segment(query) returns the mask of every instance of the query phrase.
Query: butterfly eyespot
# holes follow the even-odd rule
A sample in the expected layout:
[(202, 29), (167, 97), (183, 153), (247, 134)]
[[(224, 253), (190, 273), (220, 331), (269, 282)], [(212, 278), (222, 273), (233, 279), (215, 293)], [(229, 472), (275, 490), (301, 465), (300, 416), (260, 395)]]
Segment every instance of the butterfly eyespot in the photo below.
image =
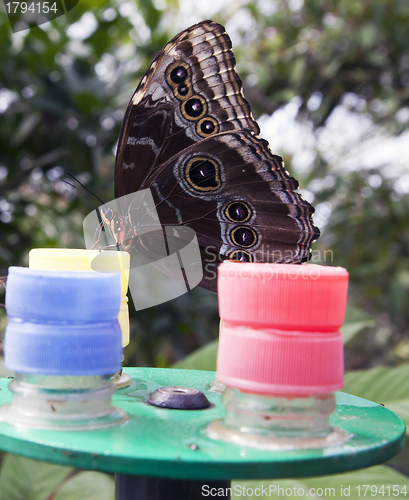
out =
[(187, 162), (185, 169), (186, 178), (189, 184), (196, 190), (205, 192), (218, 190), (222, 185), (220, 173), (220, 167), (215, 160), (205, 157), (194, 157)]
[(173, 83), (178, 84), (184, 82), (188, 76), (188, 73), (186, 68), (182, 66), (176, 66), (170, 73), (170, 79), (171, 79)]
[(205, 100), (200, 96), (196, 96), (184, 102), (183, 101), (181, 108), (182, 114), (186, 119), (195, 121), (201, 118), (205, 113), (206, 115), (207, 108)]
[(218, 132), (219, 128), (218, 122), (212, 117), (203, 117), (197, 124), (196, 129), (198, 134), (203, 137), (206, 137), (213, 134)]
[(184, 85), (180, 85), (177, 89), (177, 93), (181, 96), (185, 96), (189, 93), (189, 89), (188, 86)]
[(241, 250), (236, 250), (234, 251), (228, 255), (229, 259), (232, 260), (243, 262), (253, 262), (254, 260), (253, 255), (252, 255), (248, 252)]
[(195, 117), (199, 116), (202, 112), (203, 111), (203, 107), (201, 101), (198, 99), (192, 99), (187, 102), (185, 109), (186, 113), (190, 116)]
[(254, 229), (247, 226), (239, 226), (230, 231), (230, 238), (233, 244), (237, 246), (246, 248), (250, 248), (256, 245), (258, 241), (258, 236)]
[(228, 220), (235, 222), (246, 222), (252, 217), (253, 213), (252, 209), (244, 202), (232, 202), (225, 208), (224, 213)]
[(166, 74), (166, 80), (168, 84), (173, 90), (177, 96), (178, 91), (177, 90), (177, 86), (189, 86), (191, 78), (191, 71), (189, 65), (182, 61), (175, 61), (166, 68), (165, 76)]
[(104, 215), (106, 219), (110, 221), (113, 218), (114, 214), (112, 210), (113, 209), (108, 208), (104, 211)]
[(202, 122), (200, 127), (202, 132), (205, 133), (212, 133), (215, 129), (214, 123), (212, 121), (208, 120)]

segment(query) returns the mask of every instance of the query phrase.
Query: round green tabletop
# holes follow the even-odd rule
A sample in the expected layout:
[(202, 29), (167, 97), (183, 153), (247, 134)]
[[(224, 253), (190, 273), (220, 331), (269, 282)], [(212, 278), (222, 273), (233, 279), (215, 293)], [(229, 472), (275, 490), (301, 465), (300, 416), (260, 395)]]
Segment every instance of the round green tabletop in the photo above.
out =
[[(44, 461), (112, 473), (180, 479), (202, 479), (213, 480), (297, 477), (329, 474), (362, 468), (382, 463), (397, 454), (404, 446), (405, 423), (391, 411), (375, 403), (343, 393), (337, 393), (337, 408), (331, 418), (331, 424), (349, 434), (349, 439), (342, 444), (320, 449), (287, 451), (266, 451), (215, 440), (207, 436), (206, 427), (210, 422), (223, 416), (224, 410), (221, 400), (221, 395), (209, 390), (216, 373), (203, 371), (145, 368), (125, 368), (125, 372), (132, 376), (131, 386), (117, 390), (113, 398), (113, 404), (123, 409), (129, 416), (128, 421), (120, 426), (105, 430), (83, 431), (48, 431), (14, 427), (5, 423), (0, 423), (0, 450)], [(199, 410), (179, 410), (159, 408), (145, 402), (146, 396), (160, 386), (175, 386), (194, 387), (204, 392), (212, 404), (210, 408)], [(9, 379), (0, 379), (0, 405), (10, 402), (11, 394), (8, 388)]]

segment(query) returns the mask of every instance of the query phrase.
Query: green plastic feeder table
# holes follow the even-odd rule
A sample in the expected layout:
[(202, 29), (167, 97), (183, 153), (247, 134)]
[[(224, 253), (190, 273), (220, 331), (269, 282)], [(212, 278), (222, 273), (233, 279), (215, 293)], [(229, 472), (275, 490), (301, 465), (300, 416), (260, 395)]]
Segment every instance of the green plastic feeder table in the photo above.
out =
[[(39, 460), (116, 474), (116, 498), (121, 500), (140, 499), (189, 499), (202, 498), (201, 484), (228, 485), (231, 479), (284, 478), (332, 474), (363, 468), (382, 463), (395, 455), (402, 449), (405, 439), (405, 426), (402, 420), (386, 408), (372, 402), (343, 393), (337, 393), (337, 408), (330, 423), (352, 436), (346, 443), (321, 449), (289, 451), (265, 451), (213, 440), (206, 435), (206, 425), (223, 415), (224, 411), (220, 394), (210, 391), (210, 385), (216, 373), (207, 371), (142, 368), (128, 368), (124, 370), (132, 377), (131, 386), (116, 391), (112, 402), (128, 414), (129, 420), (120, 426), (105, 430), (64, 432), (26, 429), (0, 423), (0, 450)], [(159, 408), (144, 402), (148, 395), (161, 386), (180, 386), (196, 388), (204, 392), (211, 403), (210, 408), (199, 410), (180, 410)], [(9, 379), (0, 379), (0, 405), (10, 402), (11, 394), (8, 388)]]

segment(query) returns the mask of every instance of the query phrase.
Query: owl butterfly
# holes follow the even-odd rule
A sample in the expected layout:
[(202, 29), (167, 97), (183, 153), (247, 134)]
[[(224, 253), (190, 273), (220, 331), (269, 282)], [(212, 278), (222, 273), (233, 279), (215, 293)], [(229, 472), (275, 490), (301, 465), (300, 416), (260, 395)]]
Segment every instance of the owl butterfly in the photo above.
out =
[[(249, 262), (264, 262), (299, 263), (309, 260), (312, 244), (320, 234), (312, 219), (314, 208), (297, 193), (298, 183), (285, 169), (282, 158), (272, 153), (266, 140), (259, 137), (260, 130), (251, 113), (250, 107), (243, 94), (241, 81), (235, 70), (235, 60), (230, 39), (222, 26), (211, 21), (203, 21), (178, 34), (159, 52), (140, 82), (128, 106), (121, 129), (115, 169), (115, 199), (150, 187), (161, 226), (187, 226), (196, 232), (201, 254), (204, 274), (200, 286), (216, 291), (216, 269), (222, 260), (227, 259)], [(138, 235), (138, 225), (133, 222), (133, 209), (117, 200), (117, 213), (109, 213), (107, 217), (116, 242), (129, 251), (133, 249), (148, 253), (155, 252), (155, 232)]]

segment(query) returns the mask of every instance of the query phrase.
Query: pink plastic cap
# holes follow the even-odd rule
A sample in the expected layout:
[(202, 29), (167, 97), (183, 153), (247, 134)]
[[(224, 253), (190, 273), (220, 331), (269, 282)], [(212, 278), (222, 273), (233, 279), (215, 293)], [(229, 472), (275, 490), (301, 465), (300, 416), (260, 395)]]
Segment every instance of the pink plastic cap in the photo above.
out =
[(337, 391), (343, 387), (344, 365), (342, 336), (338, 333), (331, 333), (324, 335), (320, 335), (302, 332), (294, 332), (275, 330), (254, 329), (235, 325), (228, 325), (223, 321), (221, 326), (217, 365), (217, 379), (228, 386), (255, 393), (286, 395), (298, 395), (321, 394)]
[(225, 262), (219, 268), (219, 303), (221, 326), (217, 366), (217, 379), (228, 386), (256, 393), (284, 395), (307, 395), (333, 392), (343, 387), (344, 364), (342, 339), (339, 330), (344, 318), (347, 297), (348, 273), (344, 268), (310, 265)]
[(247, 263), (226, 261), (219, 267), (218, 288), (220, 318), (232, 324), (251, 326), (258, 328), (275, 328), (283, 330), (321, 332), (337, 332), (344, 319), (347, 299), (348, 273), (344, 268), (309, 264), (287, 264)]

